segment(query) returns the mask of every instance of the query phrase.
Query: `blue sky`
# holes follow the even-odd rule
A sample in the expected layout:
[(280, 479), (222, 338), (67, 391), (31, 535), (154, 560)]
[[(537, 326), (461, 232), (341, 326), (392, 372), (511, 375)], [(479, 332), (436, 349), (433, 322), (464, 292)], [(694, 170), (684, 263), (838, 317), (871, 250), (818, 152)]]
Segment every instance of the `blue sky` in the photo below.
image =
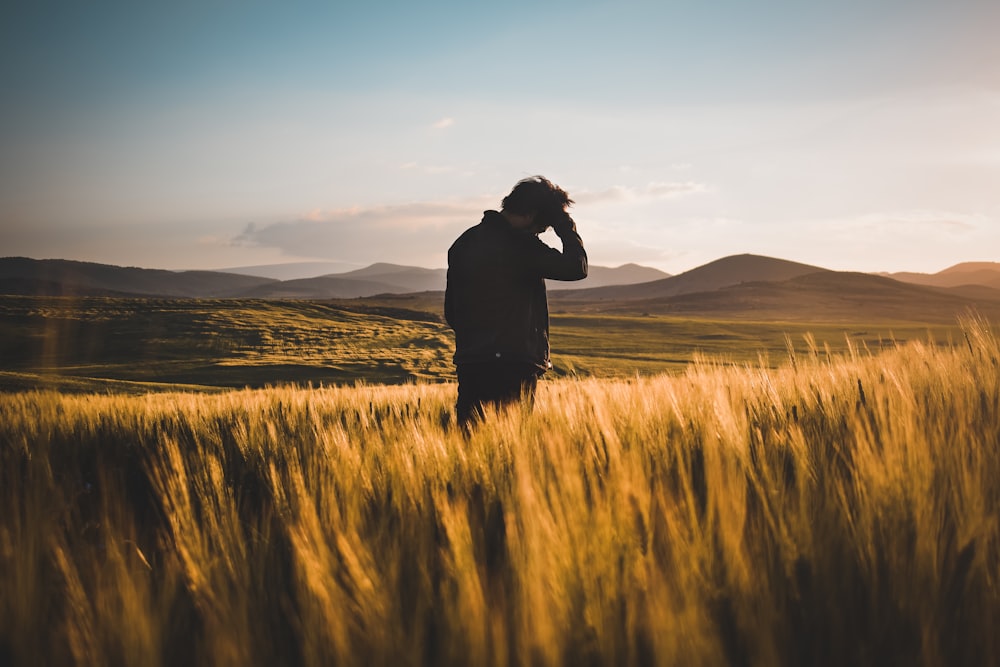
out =
[(577, 202), (573, 212), (594, 264), (637, 262), (677, 273), (729, 254), (752, 252), (847, 270), (936, 271), (961, 261), (1000, 261), (1000, 27), (1000, 3), (974, 0), (797, 2), (462, 2), (274, 3), (221, 0), (148, 3), (15, 2), (4, 6), (0, 29), (0, 254), (66, 258), (162, 268), (210, 268), (308, 260), (342, 261), (345, 268), (385, 261), (441, 268), (449, 243), (524, 176), (542, 173), (567, 189)]

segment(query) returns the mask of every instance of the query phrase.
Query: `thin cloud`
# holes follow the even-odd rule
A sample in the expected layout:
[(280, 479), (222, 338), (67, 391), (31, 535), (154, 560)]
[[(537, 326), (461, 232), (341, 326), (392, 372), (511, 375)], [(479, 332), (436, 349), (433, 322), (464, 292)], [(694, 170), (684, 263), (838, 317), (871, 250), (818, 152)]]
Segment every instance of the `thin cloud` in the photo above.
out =
[[(232, 240), (232, 245), (274, 249), (289, 257), (346, 261), (358, 263), (381, 261), (426, 266), (444, 266), (447, 249), (462, 231), (478, 223), (484, 210), (498, 208), (503, 195), (496, 194), (461, 199), (404, 203), (393, 205), (310, 210), (288, 220), (266, 223), (251, 223)], [(586, 223), (588, 246), (594, 253), (594, 263), (641, 261), (661, 263), (670, 257), (660, 248), (669, 246), (660, 238), (617, 240), (607, 231), (615, 225), (603, 224), (598, 216)], [(629, 205), (707, 191), (708, 187), (699, 183), (651, 183), (637, 189), (621, 186), (598, 192), (571, 190), (571, 195), (581, 204), (589, 206), (598, 203)]]
[(572, 195), (574, 200), (582, 204), (620, 203), (624, 202), (633, 203), (671, 198), (691, 194), (705, 193), (709, 190), (707, 185), (695, 182), (653, 182), (641, 187), (615, 186), (601, 191), (582, 191)]
[(852, 219), (834, 221), (829, 225), (846, 233), (858, 233), (876, 235), (927, 234), (962, 235), (974, 232), (989, 222), (982, 215), (937, 211), (903, 211), (866, 214)]
[(440, 258), (461, 231), (479, 222), (483, 211), (496, 205), (495, 197), (477, 197), (461, 200), (430, 202), (417, 202), (395, 205), (311, 211), (295, 219), (267, 224), (251, 223), (231, 241), (235, 245), (276, 248), (287, 256), (359, 261), (383, 261), (427, 264), (428, 258)]
[(454, 126), (455, 120), (451, 117), (444, 117), (437, 121), (432, 124), (433, 129), (444, 129)]

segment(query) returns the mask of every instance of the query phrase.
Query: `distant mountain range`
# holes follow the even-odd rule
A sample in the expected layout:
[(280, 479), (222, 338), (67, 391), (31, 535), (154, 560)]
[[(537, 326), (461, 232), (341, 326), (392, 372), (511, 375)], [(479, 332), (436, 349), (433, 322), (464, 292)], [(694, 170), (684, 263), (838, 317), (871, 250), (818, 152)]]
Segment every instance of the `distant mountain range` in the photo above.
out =
[(443, 269), (429, 269), (382, 263), (377, 263), (364, 268), (342, 273), (263, 284), (247, 290), (241, 296), (257, 298), (352, 298), (368, 296), (444, 290), (447, 272)]
[[(38, 260), (20, 257), (0, 258), (0, 294), (74, 296), (149, 296), (195, 298), (304, 298), (309, 299), (346, 298), (445, 290), (446, 270), (378, 263), (360, 269), (311, 277), (282, 280), (271, 277), (216, 271), (169, 271), (55, 259)], [(588, 279), (573, 283), (549, 282), (551, 289), (588, 286), (599, 287), (643, 282), (663, 278), (670, 275), (656, 269), (630, 264), (614, 268), (592, 266)], [(273, 275), (297, 275), (304, 267), (288, 264), (271, 271)], [(313, 264), (314, 269), (329, 268), (329, 264)], [(243, 272), (252, 266), (235, 270)]]
[(181, 272), (133, 267), (124, 267), (95, 263), (56, 259), (39, 260), (20, 257), (0, 258), (0, 293), (18, 295), (87, 296), (152, 296), (197, 298), (236, 296), (265, 284), (279, 282), (272, 279), (206, 271), (185, 271)]
[(880, 274), (901, 281), (936, 287), (957, 287), (971, 285), (983, 285), (1000, 290), (1000, 262), (965, 262), (953, 266), (935, 274), (913, 273), (896, 273)]
[(345, 262), (319, 261), (310, 261), (308, 262), (293, 262), (212, 269), (216, 272), (228, 273), (267, 278), (278, 280), (291, 280), (309, 278), (350, 271), (361, 268), (362, 264), (354, 264)]
[(722, 258), (675, 276), (666, 276), (652, 281), (628, 285), (617, 285), (588, 289), (571, 289), (560, 297), (568, 298), (615, 300), (627, 300), (669, 297), (694, 292), (706, 292), (746, 282), (766, 282), (784, 280), (811, 273), (827, 271), (819, 267), (778, 259), (746, 254)]
[(591, 310), (607, 313), (618, 312), (625, 314), (666, 314), (737, 319), (843, 322), (927, 322), (954, 323), (958, 317), (975, 313), (1000, 321), (1000, 290), (984, 287), (937, 288), (902, 282), (882, 276), (862, 273), (820, 271), (771, 282), (743, 282), (709, 291), (683, 292), (670, 296), (630, 299), (573, 301), (553, 297), (553, 310), (557, 312), (560, 306), (570, 306), (573, 312)]
[[(569, 284), (549, 280), (552, 310), (618, 312), (625, 314), (678, 314), (709, 317), (812, 320), (953, 322), (957, 316), (973, 311), (1000, 321), (1000, 263), (963, 263), (935, 274), (871, 274), (835, 271), (781, 259), (745, 254), (722, 258), (675, 276), (630, 263), (617, 268), (593, 267), (587, 280)], [(60, 260), (38, 260), (23, 258), (0, 258), (0, 294), (35, 295), (195, 298), (255, 298), (338, 299), (379, 296), (423, 295), (422, 300), (431, 311), (440, 308), (439, 292), (445, 288), (446, 270), (378, 263), (347, 272), (287, 280), (212, 271), (168, 271)]]
[[(722, 258), (678, 275), (642, 284), (567, 291), (552, 295), (553, 308), (636, 314), (679, 314), (709, 317), (841, 321), (905, 321), (954, 322), (956, 317), (973, 312), (1000, 320), (1000, 289), (993, 286), (1000, 277), (1000, 264), (978, 263), (959, 264), (937, 274), (898, 274), (894, 275), (840, 272), (780, 259), (744, 254)], [(915, 275), (921, 282), (907, 280)]]

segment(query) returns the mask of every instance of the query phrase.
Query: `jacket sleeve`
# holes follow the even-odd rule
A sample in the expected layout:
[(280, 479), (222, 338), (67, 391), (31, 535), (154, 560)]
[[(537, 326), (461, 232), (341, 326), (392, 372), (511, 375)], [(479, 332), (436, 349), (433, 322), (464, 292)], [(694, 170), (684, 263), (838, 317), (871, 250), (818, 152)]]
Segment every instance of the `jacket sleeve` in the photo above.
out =
[(449, 274), (446, 281), (446, 285), (444, 307), (444, 311), (445, 319), (449, 326), (454, 330), (457, 319), (457, 315), (454, 301), (455, 299), (454, 292), (455, 288), (451, 280), (452, 276)]
[(562, 252), (547, 245), (535, 236), (530, 236), (530, 245), (526, 253), (526, 258), (529, 264), (529, 268), (543, 278), (565, 281), (573, 281), (585, 279), (588, 274), (588, 259), (579, 234), (573, 229), (566, 229), (559, 235), (562, 242)]

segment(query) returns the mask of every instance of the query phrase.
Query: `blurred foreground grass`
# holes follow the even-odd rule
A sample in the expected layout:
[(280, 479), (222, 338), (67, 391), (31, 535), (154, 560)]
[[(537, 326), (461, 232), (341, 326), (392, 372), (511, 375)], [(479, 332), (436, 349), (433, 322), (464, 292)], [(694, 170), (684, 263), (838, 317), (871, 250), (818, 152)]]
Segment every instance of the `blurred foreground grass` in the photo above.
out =
[(875, 355), (854, 349), (839, 357), (806, 348), (781, 367), (692, 365), (682, 376), (544, 382), (534, 413), (493, 414), (467, 438), (451, 425), (452, 384), (232, 391), (219, 394), (80, 395), (34, 392), (3, 395), (0, 413), (0, 664), (285, 665), (982, 665), (1000, 662), (1000, 345), (987, 324), (970, 321), (960, 344), (949, 347), (914, 342)]

